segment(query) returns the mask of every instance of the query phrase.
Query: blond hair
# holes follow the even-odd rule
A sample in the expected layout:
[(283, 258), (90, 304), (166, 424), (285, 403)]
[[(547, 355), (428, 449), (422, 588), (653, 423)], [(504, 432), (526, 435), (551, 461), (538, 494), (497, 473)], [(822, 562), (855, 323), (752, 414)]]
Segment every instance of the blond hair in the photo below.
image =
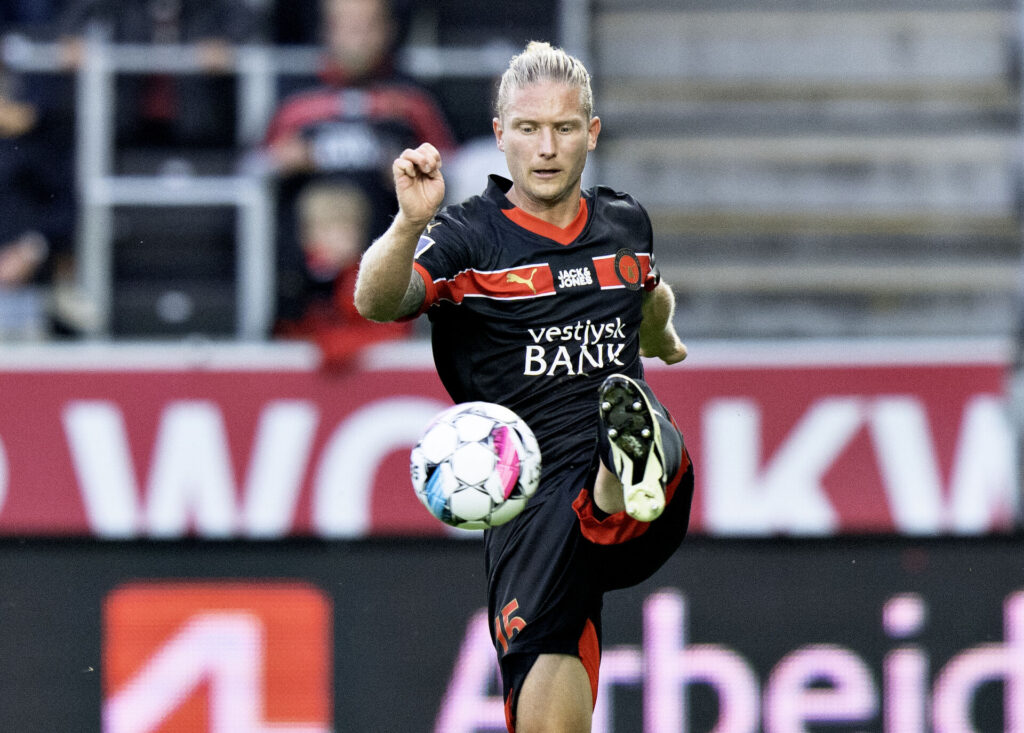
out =
[(496, 99), (495, 110), (498, 117), (502, 118), (509, 103), (513, 91), (540, 81), (549, 81), (563, 83), (579, 90), (581, 110), (588, 120), (593, 116), (593, 97), (590, 74), (581, 61), (559, 48), (553, 47), (549, 42), (531, 41), (521, 53), (513, 57), (501, 78)]

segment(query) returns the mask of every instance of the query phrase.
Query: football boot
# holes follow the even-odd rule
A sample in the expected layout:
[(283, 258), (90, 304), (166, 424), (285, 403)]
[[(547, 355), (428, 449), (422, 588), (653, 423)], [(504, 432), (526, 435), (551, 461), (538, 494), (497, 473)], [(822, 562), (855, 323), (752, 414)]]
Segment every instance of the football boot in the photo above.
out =
[(617, 374), (608, 377), (599, 389), (599, 414), (603, 432), (612, 461), (611, 469), (622, 483), (625, 510), (629, 516), (643, 522), (651, 522), (659, 516), (665, 508), (666, 463), (658, 414), (640, 383), (626, 376)]

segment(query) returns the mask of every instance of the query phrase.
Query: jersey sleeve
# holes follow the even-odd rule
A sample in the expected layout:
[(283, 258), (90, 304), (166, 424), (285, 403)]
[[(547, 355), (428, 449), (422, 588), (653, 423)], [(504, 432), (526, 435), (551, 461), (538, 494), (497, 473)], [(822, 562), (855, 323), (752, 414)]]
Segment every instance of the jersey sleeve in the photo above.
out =
[(442, 211), (430, 222), (418, 241), (414, 257), (414, 269), (424, 281), (426, 293), (422, 306), (415, 315), (421, 314), (440, 301), (460, 302), (462, 298), (453, 285), (458, 274), (473, 267), (473, 251), (464, 228), (457, 219)]
[(653, 290), (661, 281), (661, 276), (656, 264), (653, 239), (653, 227), (648, 212), (642, 204), (636, 201), (636, 206), (640, 216), (641, 223), (642, 239), (647, 243), (647, 251), (649, 255), (649, 267), (646, 272), (643, 283), (643, 289), (648, 292)]

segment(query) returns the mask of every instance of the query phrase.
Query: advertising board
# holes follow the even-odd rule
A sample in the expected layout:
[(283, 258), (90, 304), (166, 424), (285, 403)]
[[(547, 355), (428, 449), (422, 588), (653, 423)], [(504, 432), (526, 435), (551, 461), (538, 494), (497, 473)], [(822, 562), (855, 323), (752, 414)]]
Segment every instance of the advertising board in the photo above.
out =
[[(65, 542), (7, 539), (0, 546), (0, 730), (27, 733), (61, 731), (198, 733), (422, 731), (426, 733), (472, 733), (504, 729), (485, 604), (480, 543), (439, 539), (249, 542)], [(605, 597), (601, 679), (594, 723), (596, 733), (871, 731), (894, 733), (1024, 731), (1024, 562), (1020, 537), (981, 538), (867, 538), (755, 540), (690, 539), (651, 581)]]
[[(44, 351), (34, 361), (0, 364), (0, 535), (118, 538), (352, 538), (387, 535), (440, 536), (446, 532), (416, 501), (408, 477), (408, 451), (429, 419), (449, 403), (430, 365), (429, 350), (406, 345), (384, 360), (340, 374), (247, 356), (224, 365), (203, 352), (193, 358), (163, 351), (113, 352), (88, 362), (54, 359)], [(816, 343), (810, 346), (694, 345), (692, 357), (676, 368), (649, 368), (648, 379), (682, 428), (696, 468), (697, 488), (691, 530), (716, 536), (828, 536), (851, 533), (976, 534), (1012, 529), (1019, 510), (1012, 434), (1003, 395), (1006, 368), (998, 349), (972, 342), (884, 345)]]

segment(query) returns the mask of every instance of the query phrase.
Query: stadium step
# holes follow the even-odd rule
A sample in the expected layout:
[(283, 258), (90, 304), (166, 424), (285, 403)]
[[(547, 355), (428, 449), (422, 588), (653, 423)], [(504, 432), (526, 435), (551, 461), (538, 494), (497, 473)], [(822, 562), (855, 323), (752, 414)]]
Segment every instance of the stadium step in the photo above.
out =
[(598, 159), (601, 180), (637, 195), (652, 215), (659, 266), (681, 297), (676, 319), (682, 332), (710, 336), (817, 335), (831, 327), (847, 335), (1001, 333), (1013, 327), (1021, 246), (1019, 215), (1019, 73), (1015, 65), (1019, 8), (1008, 0), (984, 0), (966, 7), (951, 0), (859, 0), (827, 7), (805, 0), (781, 0), (768, 10), (754, 0), (597, 0), (592, 24), (599, 113), (604, 121)]

